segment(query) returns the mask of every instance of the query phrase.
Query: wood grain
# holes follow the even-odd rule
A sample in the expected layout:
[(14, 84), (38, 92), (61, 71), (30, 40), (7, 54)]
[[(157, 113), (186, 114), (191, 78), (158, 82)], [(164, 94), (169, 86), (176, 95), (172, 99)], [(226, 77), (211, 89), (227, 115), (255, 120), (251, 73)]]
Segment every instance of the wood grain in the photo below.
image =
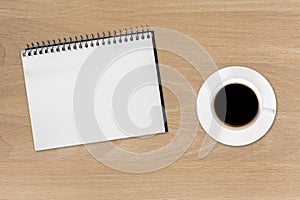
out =
[[(5, 1), (1, 0), (0, 5), (0, 132), (0, 199), (225, 199), (300, 199), (300, 106), (300, 66), (300, 2), (293, 0), (247, 0), (243, 1), (235, 0), (223, 1), (219, 0), (159, 1), (84, 1), (80, 0), (64, 1), (34, 1)], [(128, 174), (107, 167), (93, 158), (83, 146), (79, 146), (39, 152), (34, 152), (20, 53), (26, 43), (33, 41), (38, 41), (136, 26), (143, 24), (172, 29), (188, 35), (201, 44), (209, 53), (219, 68), (234, 65), (243, 65), (248, 66), (262, 73), (271, 83), (276, 93), (278, 105), (278, 111), (275, 123), (267, 135), (254, 144), (239, 148), (230, 147), (218, 144), (204, 160), (198, 160), (198, 152), (205, 133), (200, 127), (192, 144), (182, 157), (171, 165), (161, 170), (145, 174)], [(175, 134), (179, 126), (180, 118), (179, 104), (172, 92), (164, 88), (166, 107), (171, 134), (115, 142), (119, 147), (130, 151), (143, 152), (158, 148), (169, 142)], [(204, 81), (190, 65), (180, 58), (159, 52), (159, 63), (170, 65), (188, 79), (196, 93)]]

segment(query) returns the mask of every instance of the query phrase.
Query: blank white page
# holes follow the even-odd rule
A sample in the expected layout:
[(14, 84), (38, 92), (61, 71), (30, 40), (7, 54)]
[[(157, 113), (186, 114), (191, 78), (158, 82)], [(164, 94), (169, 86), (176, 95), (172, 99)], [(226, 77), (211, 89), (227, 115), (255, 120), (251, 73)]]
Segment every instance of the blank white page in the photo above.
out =
[[(117, 41), (115, 45), (112, 38), (102, 39), (107, 44), (103, 45), (99, 39), (100, 46), (96, 46), (96, 40), (91, 47), (91, 41), (82, 41), (83, 49), (78, 48), (79, 42), (70, 45), (78, 44), (76, 49), (62, 51), (62, 45), (54, 47), (54, 52), (45, 53), (46, 48), (31, 49), (31, 56), (28, 49), (22, 58), (24, 73), (35, 151), (111, 140), (167, 132), (165, 113), (156, 54), (154, 47), (154, 32), (149, 32), (151, 37), (137, 40), (124, 42), (124, 38), (129, 36), (121, 36), (122, 42)], [(60, 47), (60, 51), (56, 52), (56, 47)], [(37, 49), (37, 55), (32, 54)], [(86, 48), (83, 44), (90, 45)], [(43, 54), (38, 54), (41, 49)], [(66, 49), (68, 44), (64, 44)], [(52, 49), (51, 45), (48, 50)]]

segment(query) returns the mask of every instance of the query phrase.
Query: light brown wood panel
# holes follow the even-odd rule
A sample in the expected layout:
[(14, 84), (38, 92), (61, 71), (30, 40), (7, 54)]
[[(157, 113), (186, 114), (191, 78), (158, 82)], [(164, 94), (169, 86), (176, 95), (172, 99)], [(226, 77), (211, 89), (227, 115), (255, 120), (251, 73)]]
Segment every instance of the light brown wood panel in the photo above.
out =
[[(114, 1), (110, 0), (98, 1), (73, 0), (69, 1), (34, 1), (1, 0), (0, 5), (0, 178), (0, 199), (224, 199), (300, 199), (300, 106), (300, 2), (293, 0), (234, 0), (224, 1), (220, 0), (158, 1)], [(192, 145), (188, 149), (176, 162), (161, 170), (144, 174), (130, 174), (111, 169), (94, 159), (83, 146), (79, 146), (39, 152), (34, 152), (20, 53), (27, 42), (50, 39), (131, 27), (148, 23), (151, 27), (162, 27), (172, 29), (188, 35), (201, 44), (209, 53), (219, 68), (234, 65), (245, 65), (262, 73), (271, 83), (276, 93), (278, 105), (276, 121), (267, 135), (255, 143), (244, 147), (235, 148), (218, 144), (204, 160), (198, 160), (198, 152), (205, 134), (200, 126)], [(144, 152), (156, 149), (168, 143), (174, 136), (179, 126), (180, 118), (179, 104), (171, 90), (164, 88), (165, 100), (170, 133), (149, 138), (138, 138), (113, 142), (119, 147), (134, 152)], [(159, 62), (173, 67), (188, 79), (196, 93), (204, 81), (188, 63), (179, 57), (169, 55), (159, 51)]]

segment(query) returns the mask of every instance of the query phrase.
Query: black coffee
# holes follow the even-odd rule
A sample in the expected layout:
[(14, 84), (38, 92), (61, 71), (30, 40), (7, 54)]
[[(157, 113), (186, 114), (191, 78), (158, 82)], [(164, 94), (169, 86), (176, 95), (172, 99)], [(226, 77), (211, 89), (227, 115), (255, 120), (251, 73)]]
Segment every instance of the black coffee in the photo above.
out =
[(222, 88), (217, 94), (215, 98), (214, 105), (215, 112), (219, 119), (224, 122), (228, 125), (233, 126), (242, 126), (247, 124), (252, 121), (255, 117), (258, 111), (259, 105), (257, 97), (253, 90), (246, 86), (242, 84), (229, 84)]

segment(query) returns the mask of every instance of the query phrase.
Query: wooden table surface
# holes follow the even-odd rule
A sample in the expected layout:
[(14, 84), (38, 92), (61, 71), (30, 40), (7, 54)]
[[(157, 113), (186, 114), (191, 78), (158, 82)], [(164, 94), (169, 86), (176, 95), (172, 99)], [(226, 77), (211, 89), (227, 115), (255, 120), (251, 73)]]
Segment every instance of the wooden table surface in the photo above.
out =
[[(0, 5), (0, 107), (0, 199), (224, 199), (300, 199), (300, 89), (300, 2), (293, 0), (235, 0), (223, 1), (219, 0), (159, 1), (84, 1), (80, 0), (56, 1), (15, 0), (7, 1), (1, 0)], [(276, 120), (268, 134), (256, 143), (243, 147), (236, 148), (218, 144), (205, 159), (199, 160), (198, 151), (206, 134), (200, 126), (192, 144), (184, 154), (174, 163), (160, 170), (144, 174), (131, 174), (112, 169), (94, 159), (83, 146), (79, 146), (39, 152), (34, 152), (20, 53), (26, 43), (50, 39), (131, 27), (143, 24), (171, 29), (187, 34), (203, 46), (214, 60), (218, 68), (234, 65), (245, 65), (262, 73), (271, 83), (276, 93), (278, 109)], [(113, 142), (120, 147), (129, 151), (143, 152), (156, 149), (168, 143), (174, 136), (179, 126), (180, 116), (179, 104), (172, 92), (164, 88), (165, 100), (170, 133), (149, 138), (132, 139)], [(203, 81), (202, 77), (196, 74), (192, 66), (180, 58), (158, 52), (160, 63), (168, 64), (185, 76), (197, 93)]]

